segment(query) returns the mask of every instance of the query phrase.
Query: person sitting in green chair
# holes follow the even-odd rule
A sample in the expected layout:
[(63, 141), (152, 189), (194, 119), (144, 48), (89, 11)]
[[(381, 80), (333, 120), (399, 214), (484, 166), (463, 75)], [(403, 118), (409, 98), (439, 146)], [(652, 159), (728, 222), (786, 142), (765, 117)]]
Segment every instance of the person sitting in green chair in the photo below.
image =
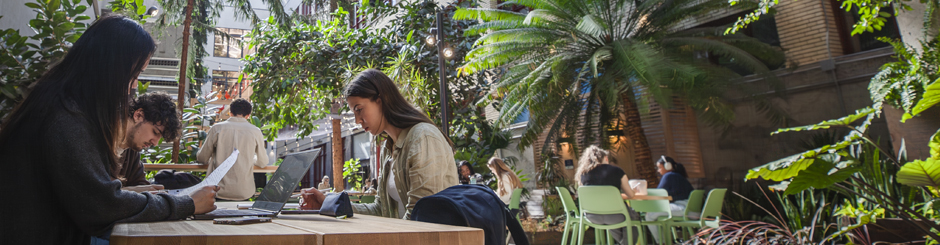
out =
[[(687, 172), (682, 164), (667, 156), (662, 156), (656, 163), (657, 171), (662, 177), (657, 188), (665, 189), (669, 195), (673, 200), (670, 204), (670, 209), (672, 213), (673, 217), (680, 217), (684, 216), (684, 210), (688, 203), (688, 199), (690, 194), (694, 189), (688, 179)], [(666, 213), (646, 213), (646, 221), (653, 221), (662, 216), (666, 216)], [(657, 226), (650, 225), (649, 228), (657, 244), (660, 242), (660, 239)]]
[[(618, 188), (626, 198), (631, 198), (635, 195), (635, 191), (629, 184), (629, 179), (621, 168), (608, 163), (609, 152), (594, 145), (591, 145), (585, 149), (578, 163), (579, 166), (575, 175), (575, 182), (581, 186), (594, 185), (610, 185)], [(593, 223), (600, 224), (614, 224), (624, 222), (626, 218), (619, 214), (614, 214), (600, 215), (587, 213), (584, 217)], [(611, 235), (617, 243), (622, 245), (629, 244), (633, 244), (637, 241), (626, 241), (625, 234), (627, 228), (610, 230)], [(639, 214), (627, 206), (632, 220), (639, 220)], [(633, 234), (639, 234), (634, 226)]]
[(496, 193), (504, 203), (508, 204), (510, 203), (513, 190), (517, 188), (522, 188), (523, 186), (520, 180), (512, 170), (499, 158), (494, 157), (489, 160), (487, 165), (497, 180), (497, 188)]

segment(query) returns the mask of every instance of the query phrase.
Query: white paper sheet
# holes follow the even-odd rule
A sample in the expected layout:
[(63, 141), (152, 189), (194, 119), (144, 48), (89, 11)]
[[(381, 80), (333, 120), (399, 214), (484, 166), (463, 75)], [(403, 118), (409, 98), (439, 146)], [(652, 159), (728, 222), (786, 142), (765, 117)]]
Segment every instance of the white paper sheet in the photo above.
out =
[(222, 179), (235, 163), (239, 152), (236, 148), (232, 153), (220, 166), (216, 168), (201, 182), (191, 187), (184, 189), (176, 189), (167, 191), (169, 194), (181, 196), (184, 195), (189, 195), (205, 186), (218, 185)]

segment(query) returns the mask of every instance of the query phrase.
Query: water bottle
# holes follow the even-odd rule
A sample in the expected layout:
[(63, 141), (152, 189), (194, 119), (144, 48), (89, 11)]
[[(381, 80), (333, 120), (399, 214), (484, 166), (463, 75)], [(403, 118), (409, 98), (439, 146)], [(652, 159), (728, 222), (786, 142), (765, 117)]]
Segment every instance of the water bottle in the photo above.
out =
[(478, 180), (480, 180), (482, 179), (482, 175), (478, 173), (474, 174), (475, 175), (470, 176), (470, 184), (477, 184)]

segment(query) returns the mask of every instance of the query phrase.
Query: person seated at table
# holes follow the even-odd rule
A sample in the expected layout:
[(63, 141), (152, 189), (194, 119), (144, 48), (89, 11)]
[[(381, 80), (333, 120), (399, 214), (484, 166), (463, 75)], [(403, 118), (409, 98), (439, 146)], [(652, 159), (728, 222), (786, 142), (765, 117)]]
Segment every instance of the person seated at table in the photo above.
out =
[(520, 180), (512, 170), (506, 165), (504, 161), (497, 157), (493, 157), (488, 162), (487, 167), (489, 168), (496, 178), (498, 183), (496, 193), (504, 203), (509, 204), (513, 190), (517, 188), (522, 188), (523, 186)]
[[(386, 136), (385, 144), (378, 155), (382, 157), (375, 203), (361, 204), (352, 204), (354, 213), (387, 217), (409, 219), (411, 211), (419, 199), (435, 194), (451, 186), (458, 185), (457, 169), (454, 160), (453, 143), (444, 134), (425, 114), (410, 104), (401, 94), (393, 81), (379, 70), (369, 69), (358, 74), (346, 87), (344, 93), (348, 106), (354, 112), (356, 123), (374, 136), (382, 134)], [(322, 203), (322, 195), (314, 193), (319, 191), (307, 189), (304, 196), (305, 202)]]
[[(629, 184), (629, 179), (621, 168), (608, 164), (609, 152), (600, 148), (594, 144), (585, 149), (578, 163), (579, 165), (575, 175), (575, 183), (582, 186), (595, 185), (607, 185), (617, 187), (625, 198), (633, 198), (635, 195), (635, 191)], [(618, 214), (608, 214), (604, 215), (592, 214), (586, 214), (585, 218), (593, 223), (600, 224), (614, 224), (623, 222), (628, 217)], [(627, 228), (610, 230), (612, 236), (617, 243), (622, 245), (631, 244), (636, 241), (626, 241), (625, 233)], [(640, 220), (639, 215), (627, 205), (632, 220)], [(634, 227), (633, 234), (639, 234), (637, 229)]]
[(153, 185), (147, 181), (140, 155), (141, 150), (146, 147), (152, 147), (162, 138), (171, 140), (177, 137), (181, 124), (177, 111), (176, 105), (168, 94), (161, 92), (149, 92), (138, 97), (132, 101), (127, 119), (127, 125), (123, 139), (117, 146), (118, 161), (120, 165), (115, 169), (115, 175), (122, 183), (122, 189), (135, 192), (154, 191), (164, 189), (164, 185)]
[(194, 214), (202, 214), (215, 209), (214, 200), (218, 186), (207, 186), (188, 196), (177, 196), (166, 194), (138, 193), (121, 190), (122, 184), (114, 174), (119, 165), (115, 152), (126, 127), (130, 105), (129, 92), (135, 87), (137, 76), (144, 70), (156, 48), (154, 40), (137, 22), (119, 15), (107, 15), (93, 22), (73, 44), (60, 62), (54, 65), (32, 85), (30, 92), (7, 116), (0, 127), (0, 166), (9, 174), (0, 179), (0, 191), (7, 197), (0, 212), (6, 223), (0, 231), (0, 240), (5, 244), (89, 244), (92, 236), (106, 235), (115, 223), (178, 220)]
[[(689, 195), (694, 189), (688, 179), (687, 172), (682, 164), (669, 157), (663, 155), (655, 164), (658, 172), (662, 177), (657, 188), (665, 189), (669, 195), (673, 200), (670, 204), (670, 209), (672, 213), (673, 217), (683, 217), (685, 207), (687, 206)], [(653, 221), (662, 216), (667, 216), (667, 214), (662, 212), (646, 213), (646, 221)], [(649, 226), (649, 228), (656, 242), (659, 243), (660, 239), (657, 226)]]
[(376, 192), (376, 190), (377, 182), (375, 178), (368, 178), (370, 179), (365, 182), (366, 184), (367, 185), (362, 188), (364, 189), (363, 193), (368, 194), (375, 194)]
[(331, 188), (330, 184), (330, 180), (329, 176), (324, 175), (320, 182), (317, 188), (318, 189), (323, 190), (327, 190)]
[(471, 178), (476, 174), (472, 167), (472, 166), (469, 162), (464, 160), (465, 161), (460, 161), (459, 168), (458, 166), (459, 174), (458, 172), (459, 180), (460, 184), (470, 184), (471, 182)]

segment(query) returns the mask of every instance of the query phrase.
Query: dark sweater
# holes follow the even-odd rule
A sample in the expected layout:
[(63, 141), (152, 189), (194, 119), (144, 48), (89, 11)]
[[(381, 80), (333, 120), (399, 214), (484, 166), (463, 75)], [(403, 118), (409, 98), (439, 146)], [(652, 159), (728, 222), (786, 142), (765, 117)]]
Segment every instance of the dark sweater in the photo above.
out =
[(609, 185), (615, 187), (622, 192), (622, 179), (625, 173), (622, 169), (614, 165), (606, 164), (600, 164), (581, 176), (581, 185)]
[(112, 179), (105, 166), (109, 154), (114, 152), (92, 141), (93, 128), (75, 106), (69, 103), (61, 103), (45, 111), (48, 116), (40, 119), (28, 119), (18, 128), (2, 130), (15, 130), (9, 141), (0, 142), (0, 164), (6, 174), (0, 181), (0, 192), (3, 196), (0, 214), (5, 220), (0, 228), (0, 241), (5, 244), (88, 244), (91, 235), (102, 235), (118, 222), (140, 222), (182, 219), (194, 213), (194, 205), (190, 196), (172, 196), (165, 194), (153, 195), (149, 193), (140, 194), (121, 190), (121, 181)]
[(121, 167), (116, 172), (118, 173), (117, 177), (121, 178), (123, 186), (151, 185), (151, 183), (146, 180), (146, 173), (144, 172), (142, 163), (140, 159), (140, 152), (130, 149), (126, 149), (118, 160)]
[(663, 175), (658, 187), (659, 188), (667, 190), (668, 194), (672, 197), (674, 201), (679, 200), (687, 200), (693, 188), (688, 179), (681, 175), (677, 173), (673, 172), (668, 172)]

